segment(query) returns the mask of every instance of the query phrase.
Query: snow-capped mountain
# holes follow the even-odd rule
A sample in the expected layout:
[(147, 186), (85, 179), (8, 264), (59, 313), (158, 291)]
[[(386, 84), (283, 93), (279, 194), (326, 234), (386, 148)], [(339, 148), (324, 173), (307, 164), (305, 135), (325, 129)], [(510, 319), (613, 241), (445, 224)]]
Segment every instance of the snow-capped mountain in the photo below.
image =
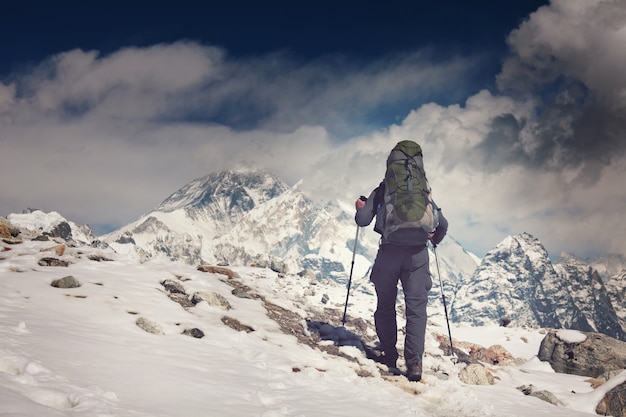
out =
[(553, 265), (543, 245), (530, 234), (524, 233), (516, 236), (509, 236), (485, 256), (473, 275), (460, 283), (451, 311), (453, 321), (468, 322), (478, 325), (507, 321), (516, 326), (568, 328), (586, 331), (598, 331), (625, 341), (626, 335), (609, 297), (607, 290), (598, 273), (587, 264), (572, 257), (563, 259), (560, 263)]
[(616, 277), (623, 273), (626, 269), (626, 260), (623, 255), (615, 254), (606, 254), (590, 259), (586, 259), (586, 263), (590, 265), (593, 269), (597, 271), (605, 282), (612, 278)]
[[(215, 173), (191, 182), (174, 193), (152, 211), (135, 222), (101, 238), (116, 250), (122, 252), (136, 252), (142, 259), (161, 257), (193, 264), (209, 263), (240, 265), (251, 264), (273, 266), (282, 271), (297, 273), (306, 269), (314, 271), (319, 278), (332, 277), (340, 281), (346, 279), (350, 270), (356, 230), (352, 213), (347, 212), (332, 202), (320, 207), (298, 190), (298, 186), (290, 187), (274, 175), (263, 170), (251, 169)], [(478, 262), (475, 256), (466, 252), (455, 240), (451, 239), (440, 247), (440, 267), (443, 277), (454, 282), (472, 273)], [(354, 277), (364, 277), (376, 255), (378, 236), (367, 228), (362, 228), (356, 251)]]
[(70, 242), (74, 242), (85, 245), (90, 245), (98, 239), (87, 225), (79, 225), (66, 219), (60, 214), (54, 211), (47, 213), (37, 209), (26, 209), (21, 213), (8, 215), (7, 219), (13, 224), (29, 231), (50, 237), (57, 237)]
[(354, 235), (340, 225), (341, 216), (336, 216), (336, 208), (331, 206), (319, 207), (309, 200), (295, 187), (291, 188), (270, 173), (260, 170), (240, 170), (215, 173), (193, 181), (174, 193), (152, 211), (134, 222), (104, 237), (103, 240), (120, 252), (136, 252), (143, 258), (164, 258), (183, 261), (190, 264), (209, 263), (243, 265), (254, 264), (264, 266), (274, 264), (277, 268), (295, 273), (307, 268), (322, 274), (328, 274), (334, 271), (344, 271), (345, 260), (351, 256), (349, 244)]
[(598, 271), (594, 269), (589, 265), (573, 256), (563, 257), (554, 265), (561, 278), (567, 285), (575, 303), (580, 309), (591, 327), (600, 332), (622, 340), (626, 340), (626, 333), (620, 323), (620, 319), (615, 311), (614, 306), (610, 297), (609, 292)]

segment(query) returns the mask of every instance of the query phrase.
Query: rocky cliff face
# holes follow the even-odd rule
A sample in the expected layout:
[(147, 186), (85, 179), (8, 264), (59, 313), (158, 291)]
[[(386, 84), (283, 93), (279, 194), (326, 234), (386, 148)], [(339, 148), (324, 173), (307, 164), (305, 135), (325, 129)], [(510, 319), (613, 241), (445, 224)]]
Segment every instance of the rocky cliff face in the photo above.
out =
[(460, 283), (451, 311), (453, 321), (468, 322), (478, 325), (493, 323), (508, 322), (516, 326), (567, 328), (585, 331), (598, 331), (622, 340), (626, 337), (612, 303), (609, 294), (598, 273), (583, 262), (572, 258), (563, 259), (560, 263), (553, 265), (545, 249), (537, 239), (526, 233), (508, 237), (485, 256), (473, 275)]
[(572, 256), (561, 258), (555, 267), (572, 296), (575, 304), (579, 307), (590, 327), (597, 331), (621, 340), (626, 340), (626, 333), (623, 329), (615, 309), (611, 299), (609, 292), (599, 273), (586, 263)]

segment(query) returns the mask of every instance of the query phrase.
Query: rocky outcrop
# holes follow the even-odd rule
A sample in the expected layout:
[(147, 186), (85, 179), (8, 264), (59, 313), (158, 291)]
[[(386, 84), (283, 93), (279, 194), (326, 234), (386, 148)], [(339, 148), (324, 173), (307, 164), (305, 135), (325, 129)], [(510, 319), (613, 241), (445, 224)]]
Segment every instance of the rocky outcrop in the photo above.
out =
[(556, 372), (593, 377), (602, 377), (606, 379), (626, 368), (626, 343), (600, 333), (584, 332), (578, 332), (585, 337), (575, 341), (568, 337), (560, 337), (558, 332), (552, 331), (547, 334), (541, 343), (538, 358), (543, 361), (547, 361)]

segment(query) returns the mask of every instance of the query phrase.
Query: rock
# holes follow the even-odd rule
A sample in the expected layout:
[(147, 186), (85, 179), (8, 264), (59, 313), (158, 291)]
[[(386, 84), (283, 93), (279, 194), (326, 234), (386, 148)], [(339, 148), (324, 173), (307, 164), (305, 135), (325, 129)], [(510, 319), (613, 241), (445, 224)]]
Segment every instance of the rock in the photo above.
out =
[(232, 294), (233, 295), (239, 298), (254, 299), (262, 299), (262, 297), (258, 294), (253, 291), (250, 287), (244, 286), (234, 288), (231, 292)]
[(310, 269), (304, 269), (297, 274), (297, 275), (306, 279), (311, 282), (317, 282), (315, 272)]
[(287, 273), (287, 268), (285, 263), (276, 259), (272, 258), (270, 261), (270, 269), (275, 272), (284, 274)]
[(225, 267), (206, 265), (202, 265), (197, 267), (197, 269), (201, 271), (211, 273), (215, 273), (225, 275), (230, 279), (235, 278), (240, 278), (240, 277), (237, 273), (230, 269)]
[(253, 328), (247, 325), (243, 324), (236, 319), (231, 317), (225, 316), (223, 316), (221, 320), (224, 324), (233, 329), (239, 331), (244, 331), (248, 333), (252, 332), (255, 330)]
[(551, 366), (556, 372), (593, 377), (603, 377), (626, 368), (626, 343), (600, 333), (586, 332), (579, 332), (586, 336), (585, 341), (574, 342), (561, 340), (555, 331), (551, 331), (544, 338), (541, 343), (538, 355), (540, 360), (549, 362)]
[(626, 417), (626, 381), (608, 392), (598, 405), (595, 412), (600, 415), (609, 415), (615, 417)]
[(479, 361), (487, 363), (491, 365), (502, 365), (500, 366), (514, 365), (516, 364), (516, 360), (503, 346), (499, 345), (494, 345), (488, 348), (482, 348), (475, 352), (475, 357), (473, 354), (472, 356)]
[(172, 294), (186, 294), (185, 290), (183, 286), (180, 282), (169, 279), (167, 279), (163, 281), (162, 280), (161, 284), (166, 290), (167, 291)]
[(113, 261), (113, 260), (102, 255), (99, 255), (93, 254), (86, 257), (90, 260), (97, 262), (109, 262)]
[(65, 221), (63, 221), (53, 227), (49, 232), (45, 232), (45, 234), (51, 237), (57, 237), (67, 241), (72, 239), (72, 233), (71, 226)]
[(232, 307), (228, 300), (220, 294), (213, 292), (197, 292), (193, 294), (191, 301), (192, 301), (194, 305), (204, 301), (211, 306), (215, 306), (220, 308), (224, 310), (230, 310)]
[(158, 335), (160, 335), (164, 334), (160, 325), (157, 323), (143, 317), (139, 317), (136, 321), (136, 325), (146, 332)]
[(0, 217), (0, 238), (13, 238), (17, 237), (20, 233), (20, 229), (16, 227), (7, 219), (1, 216)]
[(62, 278), (52, 281), (50, 285), (53, 287), (60, 288), (77, 288), (81, 286), (81, 283), (72, 276), (67, 276)]
[(46, 248), (41, 249), (40, 252), (50, 251), (54, 251), (55, 252), (57, 256), (63, 256), (63, 255), (65, 252), (66, 247), (65, 244), (60, 244), (58, 245)]
[(532, 392), (530, 395), (557, 406), (563, 406), (564, 404), (552, 393), (546, 390), (541, 390), (536, 392)]
[(0, 222), (0, 238), (12, 238), (11, 234), (8, 227), (1, 221)]
[(516, 388), (521, 391), (525, 395), (532, 396), (557, 406), (564, 406), (564, 404), (552, 393), (546, 390), (535, 391), (533, 385), (524, 385)]
[(14, 245), (23, 243), (22, 239), (16, 238), (1, 238), (2, 242), (10, 245)]
[(190, 308), (194, 306), (195, 304), (190, 300), (186, 294), (174, 293), (169, 293), (168, 296), (171, 300), (178, 303), (179, 304), (184, 308)]
[(459, 379), (463, 382), (470, 385), (494, 385), (494, 377), (492, 373), (487, 369), (483, 366), (479, 364), (471, 364), (466, 367), (460, 371), (459, 375)]
[(41, 266), (65, 267), (69, 266), (69, 262), (64, 260), (59, 259), (50, 257), (44, 257), (37, 262)]
[(203, 331), (197, 328), (193, 328), (191, 329), (185, 329), (182, 333), (183, 335), (187, 335), (196, 338), (203, 338), (205, 335)]

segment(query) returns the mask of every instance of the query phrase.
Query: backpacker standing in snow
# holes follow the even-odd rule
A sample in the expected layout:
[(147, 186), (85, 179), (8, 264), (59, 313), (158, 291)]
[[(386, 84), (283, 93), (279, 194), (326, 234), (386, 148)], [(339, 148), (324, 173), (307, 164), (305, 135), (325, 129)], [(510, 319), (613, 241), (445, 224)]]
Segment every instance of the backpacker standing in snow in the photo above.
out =
[(428, 291), (433, 287), (429, 269), (429, 256), (426, 247), (429, 239), (436, 246), (445, 236), (448, 225), (447, 221), (431, 198), (429, 185), (424, 172), (421, 147), (413, 141), (401, 141), (393, 149), (388, 157), (385, 178), (366, 200), (357, 199), (355, 221), (361, 227), (369, 225), (376, 215), (375, 230), (382, 235), (379, 248), (370, 277), (375, 286), (377, 297), (377, 308), (374, 314), (376, 329), (382, 351), (381, 361), (390, 368), (395, 368), (398, 357), (396, 345), (397, 341), (396, 301), (398, 280), (402, 283), (406, 308), (406, 333), (404, 349), (404, 356), (407, 369), (407, 378), (412, 381), (421, 380), (427, 315)]

